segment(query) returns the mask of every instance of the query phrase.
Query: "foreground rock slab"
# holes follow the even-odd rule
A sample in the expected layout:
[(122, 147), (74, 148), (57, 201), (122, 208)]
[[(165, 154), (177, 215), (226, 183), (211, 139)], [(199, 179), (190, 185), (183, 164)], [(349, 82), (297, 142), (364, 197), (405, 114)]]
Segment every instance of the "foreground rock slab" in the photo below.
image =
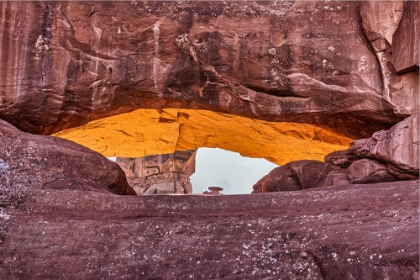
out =
[(418, 181), (401, 182), (321, 188), (292, 192), (210, 197), (198, 196), (117, 196), (94, 192), (37, 190), (19, 204), (13, 199), (6, 207), (0, 208), (0, 279), (28, 278), (81, 279), (105, 278), (122, 279), (344, 279), (418, 279), (419, 275), (419, 196)]

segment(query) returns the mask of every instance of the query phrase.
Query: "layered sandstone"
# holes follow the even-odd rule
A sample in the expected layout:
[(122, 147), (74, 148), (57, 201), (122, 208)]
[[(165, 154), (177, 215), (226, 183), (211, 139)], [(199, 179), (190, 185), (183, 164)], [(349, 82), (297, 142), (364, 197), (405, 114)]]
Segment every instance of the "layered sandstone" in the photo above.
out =
[(420, 55), (419, 51), (420, 47), (419, 37), (420, 29), (420, 3), (417, 1), (404, 1), (401, 22), (398, 27), (393, 36), (392, 53), (392, 62), (397, 71), (400, 73), (419, 70), (420, 62)]
[(414, 178), (419, 176), (419, 131), (420, 120), (419, 119), (419, 113), (412, 116), (397, 124), (387, 131), (382, 130), (382, 131), (375, 132), (371, 138), (358, 140), (354, 141), (351, 146), (351, 150), (357, 155), (361, 157), (369, 157), (386, 163), (390, 172), (408, 178)]
[[(253, 2), (94, 2), (7, 2), (0, 3), (0, 43), (1, 47), (0, 104), (0, 117), (26, 131), (47, 134), (88, 123), (89, 121), (142, 108), (180, 108), (205, 109), (271, 121), (308, 123), (326, 127), (353, 138), (369, 137), (373, 132), (386, 128), (418, 110), (418, 79), (413, 73), (397, 78), (391, 64), (389, 51), (372, 51), (370, 44), (375, 44), (369, 35), (388, 28), (385, 38), (390, 38), (399, 22), (399, 10), (392, 21), (368, 29), (366, 23), (375, 13), (356, 1), (333, 3), (297, 1)], [(405, 6), (397, 5), (404, 15), (417, 15), (418, 8), (413, 4), (414, 12), (405, 11)], [(377, 39), (388, 49), (389, 42)]]
[(360, 11), (362, 18), (362, 24), (364, 32), (377, 58), (381, 74), (383, 87), (381, 96), (391, 104), (392, 104), (395, 112), (411, 115), (419, 111), (419, 94), (420, 90), (418, 77), (419, 45), (417, 33), (420, 29), (420, 4), (416, 1), (365, 1), (361, 3)]
[(136, 191), (137, 195), (158, 194), (192, 194), (192, 187), (189, 178), (195, 171), (195, 162), (196, 150), (190, 151), (176, 151), (172, 154), (167, 154), (150, 156), (135, 158), (117, 158), (116, 161), (118, 165), (122, 168), (126, 175), (130, 186)]

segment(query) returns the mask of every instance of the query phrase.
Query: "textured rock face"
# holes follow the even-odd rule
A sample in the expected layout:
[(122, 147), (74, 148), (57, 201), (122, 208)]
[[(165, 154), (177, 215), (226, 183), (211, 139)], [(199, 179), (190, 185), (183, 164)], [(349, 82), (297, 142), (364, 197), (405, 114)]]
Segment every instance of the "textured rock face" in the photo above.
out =
[(334, 152), (324, 157), (325, 162), (332, 164), (341, 168), (345, 168), (349, 167), (352, 163), (359, 159), (360, 159), (352, 150), (348, 149), (349, 150), (345, 150)]
[(192, 185), (190, 181), (189, 177), (179, 173), (166, 173), (154, 175), (146, 178), (127, 178), (130, 185), (136, 191), (137, 195), (167, 194), (192, 194)]
[(419, 210), (419, 181), (378, 184), (305, 190), (298, 192), (288, 192), (253, 195), (219, 196), (116, 196), (78, 191), (41, 191), (32, 193), (24, 202), (14, 207), (15, 199), (7, 206), (0, 204), (0, 278), (71, 279), (111, 278), (116, 279), (268, 279), (364, 279), (375, 280), (392, 279), (417, 280), (419, 276)]
[(189, 178), (195, 171), (195, 161), (196, 151), (176, 151), (172, 154), (168, 154), (149, 156), (138, 158), (117, 158), (117, 162), (124, 171), (128, 179), (129, 184), (131, 185), (138, 195), (149, 194), (170, 194), (174, 193), (179, 194), (192, 194), (192, 187)]
[[(416, 114), (391, 127), (388, 131), (377, 131), (371, 138), (356, 140), (351, 145), (351, 149), (335, 152), (325, 157), (325, 163), (321, 162), (296, 161), (274, 169), (253, 186), (253, 193), (280, 191), (291, 191), (324, 186), (366, 183), (371, 183), (404, 180), (413, 180), (419, 178), (419, 114)], [(297, 171), (295, 167), (301, 167)]]
[(387, 93), (388, 83), (396, 86), (398, 82), (389, 82), (377, 53), (372, 52), (365, 38), (362, 22), (364, 15), (359, 13), (360, 3), (355, 1), (333, 3), (297, 1), (236, 3), (232, 2), (139, 2), (68, 2), (2, 2), (0, 6), (1, 19), (0, 26), (1, 62), (0, 88), (1, 94), (0, 117), (27, 131), (47, 134), (86, 123), (91, 120), (141, 108), (181, 107), (206, 109), (273, 121), (288, 121), (317, 124), (355, 138), (368, 137), (375, 131), (386, 128), (412, 113), (416, 108), (418, 79), (401, 77), (400, 89), (407, 94), (397, 94), (398, 90)]
[[(174, 279), (419, 279), (419, 180), (372, 184), (367, 182), (418, 178), (418, 114), (419, 106), (418, 47), (418, 25), (419, 5), (408, 1), (322, 2), (293, 1), (253, 2), (54, 2), (0, 2), (0, 118), (28, 132), (50, 134), (106, 117), (143, 108), (156, 109), (158, 122), (172, 123), (171, 129), (180, 135), (186, 132), (188, 116), (176, 108), (201, 109), (267, 121), (288, 122), (290, 126), (276, 131), (295, 139), (302, 138), (299, 149), (310, 149), (307, 143), (326, 140), (341, 144), (341, 137), (318, 130), (319, 126), (355, 139), (372, 136), (354, 143), (350, 150), (332, 154), (323, 162), (310, 161), (289, 163), (262, 179), (253, 192), (296, 190), (301, 191), (239, 196), (117, 196), (113, 194), (136, 194), (128, 184), (121, 168), (96, 153), (64, 140), (24, 133), (0, 120), (0, 278), (77, 279), (115, 278)], [(183, 141), (158, 139), (157, 144), (188, 147), (189, 143), (216, 145), (235, 138), (229, 133), (227, 138), (204, 135), (195, 140), (190, 134)], [(149, 192), (175, 192), (179, 185), (161, 184), (160, 179), (185, 179), (174, 173), (152, 174), (153, 185)], [(112, 131), (114, 138), (126, 134), (140, 141), (143, 135), (124, 130)], [(295, 123), (317, 125), (310, 130), (297, 129)], [(166, 107), (176, 111), (175, 116), (167, 117)], [(263, 133), (246, 144), (268, 137)], [(252, 122), (253, 129), (258, 132), (258, 122)], [(103, 122), (108, 131), (113, 122)]]
[(112, 192), (118, 194), (128, 194), (135, 195), (133, 189), (129, 186), (122, 170), (118, 165), (108, 160), (101, 155), (86, 148), (69, 141), (49, 136), (41, 136), (33, 135), (20, 131), (11, 125), (1, 120), (0, 121), (0, 190), (4, 191), (10, 188), (25, 191), (27, 188), (32, 189), (66, 189), (87, 190), (101, 192)]

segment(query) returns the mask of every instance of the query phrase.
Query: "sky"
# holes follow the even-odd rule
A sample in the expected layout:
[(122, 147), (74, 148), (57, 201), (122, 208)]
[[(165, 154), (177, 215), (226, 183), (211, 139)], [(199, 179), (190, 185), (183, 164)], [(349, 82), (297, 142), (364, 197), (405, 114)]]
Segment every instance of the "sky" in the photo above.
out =
[[(218, 186), (223, 188), (222, 194), (248, 194), (252, 192), (253, 185), (278, 165), (264, 159), (243, 157), (238, 153), (233, 152), (217, 148), (201, 148), (197, 151), (195, 172), (190, 178), (193, 190), (193, 193), (202, 193), (207, 190), (209, 186)], [(108, 159), (115, 161), (115, 157)]]
[(267, 174), (278, 165), (263, 159), (242, 157), (239, 153), (228, 151), (221, 149), (205, 148), (201, 148), (197, 151), (196, 160), (196, 172), (190, 177), (193, 189), (193, 193), (201, 193), (207, 190), (208, 186), (218, 186), (223, 188), (222, 194), (248, 194), (252, 192), (252, 186), (260, 179)]

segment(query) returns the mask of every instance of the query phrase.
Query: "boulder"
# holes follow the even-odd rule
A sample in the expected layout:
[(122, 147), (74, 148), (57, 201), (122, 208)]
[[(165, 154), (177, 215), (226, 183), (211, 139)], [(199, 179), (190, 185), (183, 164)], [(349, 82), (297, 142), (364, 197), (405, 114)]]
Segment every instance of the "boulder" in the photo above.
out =
[(347, 171), (347, 175), (351, 183), (374, 183), (381, 182), (396, 181), (397, 178), (388, 172), (386, 165), (379, 162), (375, 160), (367, 159), (361, 159), (351, 164)]
[(253, 189), (252, 193), (276, 192), (281, 191), (296, 191), (302, 189), (296, 179), (293, 175), (291, 169), (287, 168), (287, 166), (282, 167), (278, 167), (274, 169), (268, 174), (261, 179), (255, 184), (253, 185)]
[(334, 169), (329, 172), (325, 175), (325, 177), (318, 186), (319, 187), (333, 186), (346, 185), (351, 184), (351, 182), (348, 177), (348, 171), (345, 169), (340, 169), (342, 168), (338, 169)]
[(314, 188), (318, 186), (331, 169), (331, 165), (323, 162), (313, 161), (305, 160), (307, 161), (296, 161), (274, 169), (260, 180), (253, 186), (253, 193), (284, 191), (293, 191)]
[(387, 131), (379, 131), (373, 134), (372, 138), (357, 140), (351, 144), (351, 150), (360, 157), (375, 159), (387, 164), (389, 166), (396, 172), (405, 173), (418, 178), (419, 174), (419, 114), (416, 114), (407, 118), (403, 121), (395, 125)]
[(92, 191), (129, 195), (135, 195), (134, 191), (128, 184), (124, 173), (118, 165), (99, 154), (75, 143), (57, 137), (34, 135), (23, 132), (0, 119), (0, 188), (7, 193), (11, 189), (24, 190), (28, 188), (33, 189), (64, 189)]

